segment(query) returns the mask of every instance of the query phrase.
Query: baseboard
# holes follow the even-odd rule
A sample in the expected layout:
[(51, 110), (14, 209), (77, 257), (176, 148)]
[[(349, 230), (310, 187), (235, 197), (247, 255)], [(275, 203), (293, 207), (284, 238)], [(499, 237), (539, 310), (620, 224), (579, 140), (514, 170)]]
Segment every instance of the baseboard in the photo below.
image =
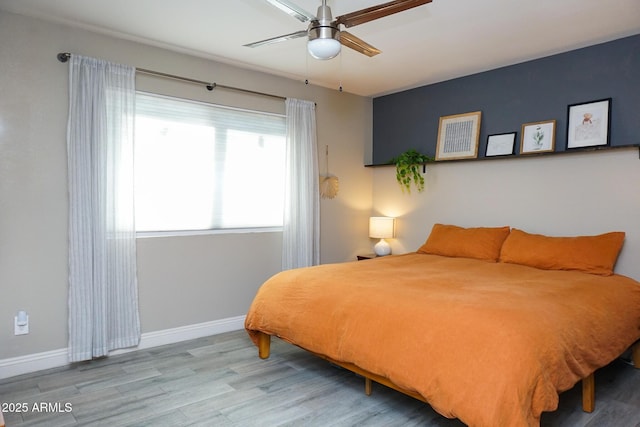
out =
[[(244, 325), (245, 315), (223, 319), (164, 330), (142, 333), (139, 346), (131, 348), (112, 351), (111, 356), (154, 347), (165, 345), (242, 329)], [(66, 348), (0, 360), (0, 379), (6, 378), (47, 369), (65, 366), (69, 364)]]

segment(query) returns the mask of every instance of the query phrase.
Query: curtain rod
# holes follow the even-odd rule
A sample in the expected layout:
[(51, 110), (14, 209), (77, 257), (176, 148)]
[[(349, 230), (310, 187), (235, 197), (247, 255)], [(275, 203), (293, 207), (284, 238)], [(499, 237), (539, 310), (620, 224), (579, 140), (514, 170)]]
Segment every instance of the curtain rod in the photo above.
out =
[[(136, 72), (139, 73), (187, 82), (205, 86), (207, 90), (212, 91), (216, 88), (220, 88), (230, 90), (256, 95), (274, 98), (282, 100), (286, 100), (286, 97), (241, 88), (218, 84), (214, 82), (208, 82), (179, 76), (156, 71), (140, 68), (136, 68)], [(57, 53), (57, 59), (61, 62), (66, 63), (71, 56), (70, 52)]]

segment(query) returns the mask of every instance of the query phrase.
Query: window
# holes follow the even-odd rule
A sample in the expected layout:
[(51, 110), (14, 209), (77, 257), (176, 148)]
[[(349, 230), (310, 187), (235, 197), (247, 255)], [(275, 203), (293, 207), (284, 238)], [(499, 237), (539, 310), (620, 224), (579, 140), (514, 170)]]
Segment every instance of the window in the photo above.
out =
[(136, 99), (135, 168), (136, 231), (174, 231), (282, 227), (284, 195), (285, 119), (283, 115), (237, 109), (138, 92)]

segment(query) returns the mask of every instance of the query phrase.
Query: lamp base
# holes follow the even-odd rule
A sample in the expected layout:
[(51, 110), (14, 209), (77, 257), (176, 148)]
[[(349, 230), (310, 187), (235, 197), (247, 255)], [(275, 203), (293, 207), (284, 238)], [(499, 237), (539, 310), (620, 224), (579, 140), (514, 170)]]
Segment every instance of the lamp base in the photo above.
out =
[(375, 244), (374, 248), (374, 252), (375, 252), (377, 256), (381, 256), (390, 255), (391, 253), (391, 247), (388, 242), (381, 238), (379, 242)]

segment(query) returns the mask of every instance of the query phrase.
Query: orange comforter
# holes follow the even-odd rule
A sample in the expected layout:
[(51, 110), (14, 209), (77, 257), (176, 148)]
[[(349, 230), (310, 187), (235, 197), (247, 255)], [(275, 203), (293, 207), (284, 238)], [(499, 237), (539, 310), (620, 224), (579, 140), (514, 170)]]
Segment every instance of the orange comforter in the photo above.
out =
[(518, 265), (413, 253), (358, 262), (324, 265), (281, 272), (270, 279), (261, 287), (248, 313), (245, 326), (255, 343), (258, 330), (339, 361), (352, 363), (370, 372), (386, 377), (401, 388), (419, 393), (441, 414), (473, 426), (538, 426), (541, 412), (556, 410), (558, 394), (619, 356), (640, 337), (640, 283), (620, 275), (605, 277), (578, 272), (544, 270)]

